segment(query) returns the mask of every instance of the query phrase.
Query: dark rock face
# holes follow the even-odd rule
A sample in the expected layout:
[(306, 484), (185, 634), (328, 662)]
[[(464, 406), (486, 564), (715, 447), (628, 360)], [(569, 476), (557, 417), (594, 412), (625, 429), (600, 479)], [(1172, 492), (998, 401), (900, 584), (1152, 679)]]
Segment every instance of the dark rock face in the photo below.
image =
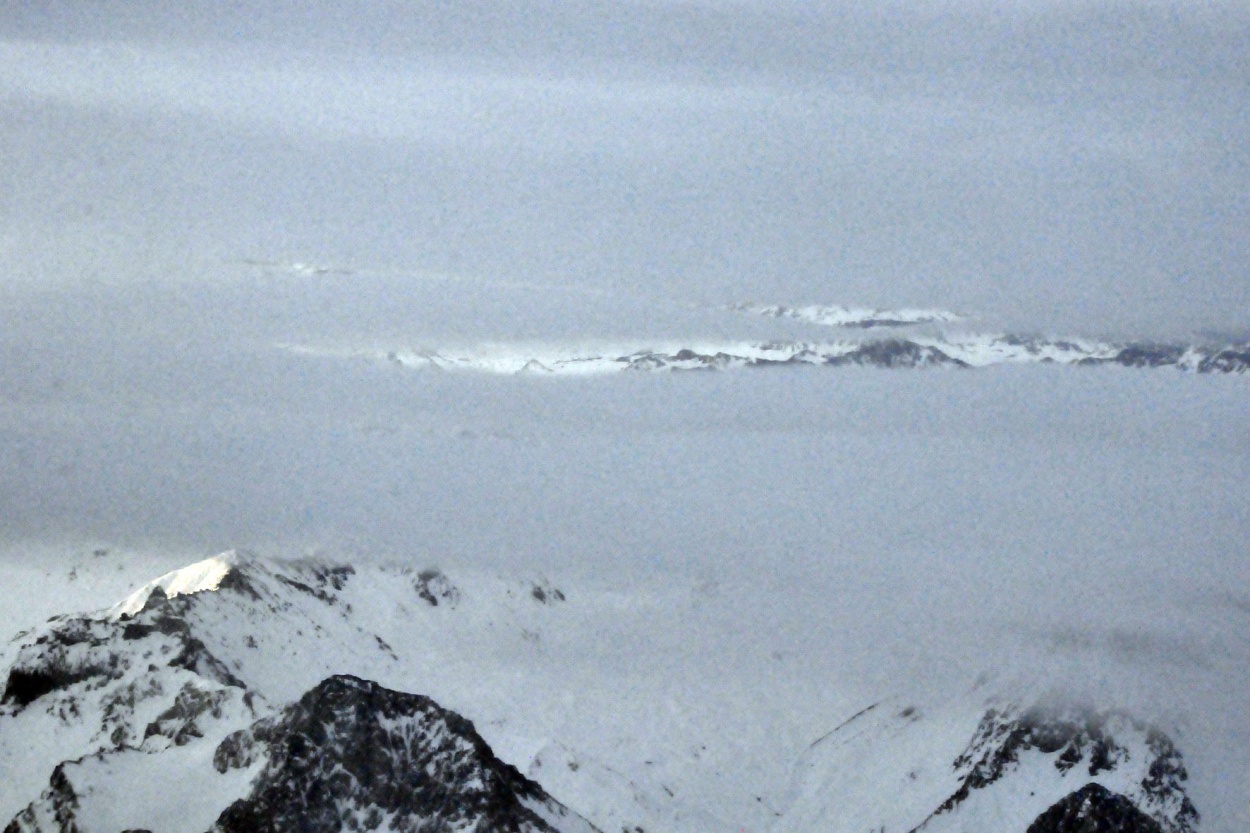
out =
[(1181, 755), (1169, 737), (1153, 728), (1146, 737), (1152, 759), (1148, 772), (1141, 785), (1148, 804), (1158, 807), (1177, 805), (1175, 812), (1178, 830), (1191, 831), (1200, 819), (1200, 814), (1186, 794), (1183, 786), (1189, 777)]
[(19, 654), (19, 660), (11, 667), (0, 703), (21, 709), (44, 696), (96, 677), (112, 678), (118, 676), (115, 659), (94, 649), (106, 643), (110, 634), (107, 629), (86, 618), (71, 618), (62, 621), (49, 633), (45, 633)]
[(25, 707), (39, 698), (54, 691), (65, 688), (96, 675), (100, 670), (88, 667), (75, 668), (54, 663), (50, 663), (43, 668), (27, 669), (15, 669), (11, 671), (2, 698), (2, 703), (15, 705), (20, 708)]
[[(122, 678), (136, 664), (158, 653), (161, 665), (185, 669), (222, 684), (242, 688), (243, 684), (196, 638), (190, 635), (189, 627), (180, 614), (185, 602), (181, 599), (167, 600), (162, 593), (160, 606), (149, 606), (123, 622), (115, 623), (93, 617), (68, 617), (56, 622), (48, 631), (19, 651), (17, 660), (10, 669), (0, 703), (19, 711), (52, 694), (70, 704), (75, 699), (71, 693), (82, 683), (99, 686)], [(153, 651), (158, 643), (161, 651)]]
[(555, 830), (531, 807), (540, 803), (559, 816), (566, 811), (512, 767), (498, 760), (468, 720), (442, 708), (426, 697), (393, 691), (351, 676), (333, 676), (324, 681), (281, 714), (228, 737), (217, 749), (213, 764), (222, 772), (268, 758), (248, 797), (234, 803), (218, 819), (213, 833), (309, 833), (376, 828), (384, 819), (392, 831), (502, 831), (536, 833)]
[(421, 599), (431, 606), (439, 606), (442, 602), (453, 608), (460, 602), (461, 593), (440, 570), (433, 568), (427, 568), (418, 573), (414, 588)]
[(553, 586), (544, 579), (542, 582), (536, 582), (532, 584), (530, 591), (531, 598), (535, 601), (541, 604), (552, 605), (566, 600), (565, 594), (560, 589)]
[(173, 704), (146, 727), (143, 739), (159, 735), (166, 737), (176, 746), (183, 746), (195, 739), (203, 737), (203, 731), (198, 721), (204, 716), (220, 719), (222, 715), (222, 705), (230, 695), (224, 690), (202, 690), (188, 683), (176, 696)]
[[(52, 817), (46, 821), (57, 826), (54, 829), (63, 833), (79, 833), (74, 819), (78, 809), (78, 798), (64, 771), (64, 765), (58, 765), (51, 776), (48, 795)], [(43, 833), (45, 828), (40, 823), (39, 815), (35, 808), (28, 808), (16, 816), (5, 828), (3, 833)]]
[[(334, 605), (337, 601), (336, 592), (344, 589), (349, 579), (356, 573), (352, 566), (341, 566), (333, 567), (317, 565), (310, 567), (306, 576), (310, 579), (307, 582), (279, 574), (274, 576), (278, 581), (292, 588), (309, 595), (329, 605)], [(248, 589), (254, 594), (254, 590), (249, 585)], [(237, 570), (230, 575), (237, 575)]]
[(1116, 362), (1126, 367), (1157, 367), (1177, 364), (1185, 352), (1183, 347), (1171, 345), (1146, 345), (1130, 345), (1121, 350), (1116, 358)]
[(1008, 765), (1016, 763), (1021, 752), (1033, 749), (1045, 754), (1060, 752), (1054, 763), (1057, 770), (1065, 772), (1079, 766), (1085, 767), (1091, 776), (1114, 768), (1128, 753), (1106, 730), (1108, 716), (1092, 712), (1067, 714), (1049, 714), (1039, 709), (1032, 709), (1014, 719), (991, 709), (978, 728), (977, 736), (969, 748), (955, 763), (956, 767), (973, 765), (960, 791), (965, 796), (969, 790), (987, 786), (1002, 777)]
[(1224, 349), (1204, 358), (1198, 365), (1198, 372), (1209, 373), (1240, 373), (1250, 371), (1250, 347)]
[(890, 339), (867, 342), (846, 355), (830, 359), (827, 363), (831, 365), (853, 364), (889, 368), (905, 368), (944, 365), (966, 366), (964, 362), (952, 358), (937, 348), (906, 340)]
[(1129, 800), (1123, 796), (1113, 793), (1096, 783), (1091, 783), (1067, 796), (1042, 813), (1028, 828), (1027, 833), (1164, 833), (1159, 823), (1142, 812)]

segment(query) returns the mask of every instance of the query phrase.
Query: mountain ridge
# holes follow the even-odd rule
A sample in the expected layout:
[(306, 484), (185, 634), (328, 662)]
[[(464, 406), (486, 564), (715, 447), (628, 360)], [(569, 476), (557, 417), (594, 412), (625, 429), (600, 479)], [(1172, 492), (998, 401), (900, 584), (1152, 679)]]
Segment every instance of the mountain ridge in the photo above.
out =
[(474, 347), (429, 349), (332, 347), (303, 344), (277, 345), (293, 355), (339, 358), (360, 358), (402, 368), (486, 373), (507, 375), (592, 376), (624, 372), (674, 372), (793, 367), (868, 367), (890, 369), (943, 367), (978, 368), (1000, 365), (1045, 364), (1079, 367), (1107, 365), (1141, 369), (1166, 367), (1197, 374), (1243, 374), (1250, 370), (1250, 344), (1159, 343), (1148, 341), (1110, 342), (1082, 339), (1057, 339), (1000, 334), (946, 336), (919, 336), (831, 342), (785, 341), (723, 341), (701, 340), (605, 345), (581, 344), (485, 344)]
[[(6, 684), (0, 702), (0, 754), (11, 768), (0, 785), (0, 815), (12, 819), (5, 833), (65, 830), (237, 831), (263, 828), (262, 819), (279, 819), (263, 829), (437, 829), (443, 821), (460, 829), (580, 833), (640, 829), (662, 833), (734, 829), (734, 823), (689, 799), (673, 775), (699, 763), (714, 738), (692, 735), (679, 742), (696, 745), (690, 760), (641, 760), (643, 749), (618, 753), (636, 760), (623, 770), (557, 740), (539, 742), (537, 752), (505, 764), (467, 718), (439, 704), (444, 697), (477, 708), (466, 692), (489, 683), (478, 666), (459, 683), (449, 685), (448, 657), (374, 630), (379, 619), (406, 609), (408, 639), (433, 640), (439, 625), (489, 617), (474, 627), (518, 629), (499, 644), (540, 657), (547, 623), (573, 612), (579, 598), (542, 577), (483, 584), (431, 570), (389, 570), (312, 560), (280, 562), (233, 550), (158, 577), (113, 606), (85, 615), (64, 615), (23, 634), (0, 654)], [(972, 693), (944, 712), (887, 702), (864, 710), (813, 744), (795, 769), (793, 794), (775, 807), (764, 803), (750, 829), (787, 833), (823, 829), (833, 817), (847, 831), (881, 827), (930, 832), (990, 822), (1022, 830), (1051, 808), (1082, 801), (1114, 813), (1130, 805), (1168, 833), (1196, 833), (1199, 816), (1186, 792), (1187, 771), (1175, 743), (1159, 729), (1116, 710), (1042, 709)], [(880, 803), (886, 798), (904, 810), (896, 820)], [(533, 695), (560, 701), (559, 685)], [(1079, 793), (1091, 781), (1109, 795)], [(413, 782), (419, 770), (434, 780)]]

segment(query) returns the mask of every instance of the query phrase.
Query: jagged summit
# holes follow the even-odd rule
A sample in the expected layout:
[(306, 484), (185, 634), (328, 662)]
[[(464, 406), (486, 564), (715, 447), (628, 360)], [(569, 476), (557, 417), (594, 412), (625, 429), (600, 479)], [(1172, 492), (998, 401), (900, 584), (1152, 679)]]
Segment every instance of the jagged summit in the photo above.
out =
[[(855, 794), (875, 787), (877, 794), (898, 796), (892, 806), (876, 815), (873, 827), (927, 833), (985, 830), (1037, 830), (1087, 830), (1072, 824), (1073, 806), (1095, 807), (1112, 827), (1090, 826), (1088, 830), (1131, 830), (1194, 833), (1200, 817), (1186, 790), (1188, 774), (1179, 750), (1165, 731), (1122, 711), (1047, 700), (1029, 705), (995, 700), (977, 706), (975, 701), (933, 710), (882, 702), (866, 709), (814, 744), (797, 767), (793, 806), (779, 824), (779, 833), (814, 830), (861, 831), (869, 820), (845, 809), (856, 805)], [(1148, 823), (1117, 827), (1118, 820), (1145, 817)]]
[(1139, 810), (1132, 802), (1123, 796), (1111, 792), (1099, 784), (1092, 782), (1059, 801), (1040, 816), (1029, 827), (1026, 833), (1162, 833), (1163, 829), (1158, 822)]
[(281, 603), (281, 599), (293, 590), (309, 594), (327, 603), (332, 603), (334, 593), (342, 589), (355, 570), (352, 565), (314, 558), (292, 559), (273, 559), (265, 558), (249, 550), (231, 549), (166, 574), (144, 585), (118, 604), (108, 609), (107, 614), (110, 618), (122, 618), (133, 615), (152, 604), (159, 604), (167, 600), (226, 591), (258, 601), (264, 599), (273, 604)]
[(246, 833), (375, 829), (385, 820), (386, 829), (401, 831), (514, 831), (518, 833), (593, 833), (593, 827), (552, 800), (538, 785), (498, 759), (468, 720), (444, 709), (426, 697), (387, 690), (374, 682), (337, 674), (323, 681), (282, 712), (227, 737), (214, 752), (214, 765), (219, 772), (256, 766), (264, 761), (248, 795), (229, 806), (211, 829), (216, 833)]

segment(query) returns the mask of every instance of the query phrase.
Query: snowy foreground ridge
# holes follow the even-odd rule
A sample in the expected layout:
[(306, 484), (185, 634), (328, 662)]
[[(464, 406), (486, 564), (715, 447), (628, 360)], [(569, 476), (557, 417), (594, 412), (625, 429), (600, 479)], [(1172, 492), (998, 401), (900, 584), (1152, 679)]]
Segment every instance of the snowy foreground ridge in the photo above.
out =
[[(694, 749), (693, 758), (664, 761), (621, 742), (600, 745), (577, 726), (603, 727), (620, 715), (579, 711), (558, 683), (574, 677), (556, 666), (544, 687), (525, 684), (554, 660), (542, 641), (579, 633), (578, 654), (597, 650), (588, 621), (605, 621), (622, 600), (609, 596), (578, 598), (540, 577), (518, 580), (387, 567), (270, 561), (232, 551), (160, 577), (106, 611), (58, 617), (17, 637), (0, 652), (4, 688), (0, 714), (0, 821), (9, 831), (338, 831), (704, 831), (961, 831), (1189, 833), (1198, 829), (1199, 814), (1188, 796), (1186, 763), (1169, 733), (1119, 710), (1059, 703), (1017, 702), (975, 691), (960, 701), (932, 709), (889, 700), (870, 705), (818, 739), (795, 761), (785, 801), (750, 819), (694, 787), (721, 739), (663, 731), (670, 749)], [(640, 737), (647, 728), (641, 722), (626, 731)]]
[(1242, 373), (1250, 371), (1250, 345), (1216, 346), (1140, 343), (1117, 344), (1077, 339), (1054, 340), (1003, 335), (971, 335), (832, 342), (703, 342), (621, 345), (493, 344), (462, 348), (415, 349), (398, 347), (323, 347), (308, 345), (280, 345), (298, 355), (372, 359), (403, 367), (505, 374), (589, 376), (628, 371), (654, 372), (782, 367), (840, 367), (857, 366), (887, 368), (949, 367), (972, 368), (1003, 364), (1051, 364), (1075, 366), (1114, 365), (1137, 368), (1169, 367), (1195, 373)]

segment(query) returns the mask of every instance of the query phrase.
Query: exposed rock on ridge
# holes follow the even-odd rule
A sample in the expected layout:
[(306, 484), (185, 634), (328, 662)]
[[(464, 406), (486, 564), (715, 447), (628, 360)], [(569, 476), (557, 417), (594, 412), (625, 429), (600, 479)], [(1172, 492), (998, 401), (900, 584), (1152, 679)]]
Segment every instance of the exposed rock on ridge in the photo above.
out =
[(548, 818), (578, 823), (565, 828), (592, 831), (593, 827), (569, 813), (514, 768), (498, 760), (468, 720), (443, 709), (426, 697), (396, 692), (351, 676), (332, 676), (282, 712), (228, 738), (218, 747), (213, 763), (219, 771), (251, 765), (258, 754), (268, 758), (248, 797), (227, 808), (213, 828), (214, 833), (273, 833), (374, 829), (385, 819), (386, 829), (411, 833), (442, 830), (547, 833), (555, 830)]
[[(0, 761), (13, 760), (0, 783), (0, 823), (10, 818), (9, 832), (149, 829), (164, 833), (255, 830), (440, 829), (586, 832), (592, 824), (554, 801), (545, 787), (605, 830), (644, 828), (649, 833), (742, 829), (670, 788), (675, 767), (656, 777), (611, 767), (545, 736), (500, 733), (498, 722), (455, 699), (465, 691), (433, 683), (444, 663), (478, 649), (482, 632), (499, 632), (499, 655), (529, 662), (546, 648), (537, 629), (585, 613), (584, 590), (567, 593), (543, 578), (483, 585), (467, 575), (454, 582), (437, 570), (350, 568), (307, 562), (267, 562), (236, 554), (204, 561), (151, 582), (115, 608), (92, 615), (59, 617), (0, 649), (4, 691), (0, 714)], [(812, 746), (799, 767), (797, 798), (768, 807), (775, 833), (906, 831), (1024, 830), (1056, 806), (1064, 833), (1100, 808), (1131, 807), (1166, 833), (1195, 833), (1199, 817), (1186, 791), (1187, 771), (1178, 749), (1163, 731), (1119, 711), (1030, 707), (970, 698), (958, 700), (955, 715), (890, 701), (864, 710)], [(424, 690), (476, 717), (496, 748), (542, 786), (501, 761), (470, 723), (427, 698), (396, 689)], [(472, 638), (441, 654), (436, 643), (476, 616)], [(479, 666), (460, 685), (483, 686)], [(1106, 830), (1155, 831), (1139, 825)]]
[(1059, 801), (1040, 816), (1029, 827), (1026, 833), (1162, 833), (1162, 829), (1157, 822), (1137, 809), (1132, 802), (1120, 795), (1112, 793), (1097, 783), (1091, 783)]

